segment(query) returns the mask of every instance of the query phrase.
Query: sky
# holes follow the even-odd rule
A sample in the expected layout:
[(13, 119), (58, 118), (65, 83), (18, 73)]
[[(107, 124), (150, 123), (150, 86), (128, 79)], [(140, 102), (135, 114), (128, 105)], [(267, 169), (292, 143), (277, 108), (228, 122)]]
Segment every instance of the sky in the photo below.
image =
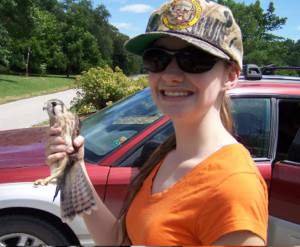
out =
[[(132, 37), (136, 35), (144, 32), (150, 15), (152, 11), (158, 8), (166, 0), (153, 0), (149, 1), (145, 0), (92, 0), (95, 7), (100, 4), (104, 4), (109, 11), (111, 15), (109, 22), (118, 28), (120, 32)], [(288, 17), (287, 23), (283, 27), (283, 28), (274, 32), (277, 35), (287, 38), (295, 40), (295, 41), (300, 40), (300, 17), (299, 19), (300, 1), (298, 0), (273, 0), (275, 7), (275, 14), (281, 17)], [(260, 0), (262, 8), (266, 10), (271, 0)], [(238, 2), (243, 2), (248, 4), (255, 2), (255, 0), (234, 0)]]

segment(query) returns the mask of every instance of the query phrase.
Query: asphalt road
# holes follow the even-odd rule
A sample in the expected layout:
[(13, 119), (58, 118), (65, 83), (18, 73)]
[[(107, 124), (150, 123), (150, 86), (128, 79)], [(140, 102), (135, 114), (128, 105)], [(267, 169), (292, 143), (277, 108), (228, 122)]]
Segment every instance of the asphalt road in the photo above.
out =
[(6, 130), (24, 128), (31, 127), (31, 126), (42, 122), (48, 119), (47, 113), (42, 110), (44, 103), (50, 99), (61, 99), (69, 108), (71, 100), (76, 96), (76, 90), (71, 89), (73, 90), (69, 90), (57, 93), (35, 97), (27, 99), (17, 101), (1, 105), (0, 106), (0, 130)]

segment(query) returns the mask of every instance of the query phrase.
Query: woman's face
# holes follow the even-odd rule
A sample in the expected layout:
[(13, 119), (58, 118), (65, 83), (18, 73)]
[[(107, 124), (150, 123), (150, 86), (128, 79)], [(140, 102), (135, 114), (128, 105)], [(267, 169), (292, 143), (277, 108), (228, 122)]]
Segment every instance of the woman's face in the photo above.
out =
[[(223, 61), (218, 61), (210, 71), (198, 74), (186, 73), (179, 68), (174, 57), (172, 61), (163, 72), (155, 73), (149, 72), (149, 80), (152, 93), (153, 99), (161, 111), (165, 114), (171, 117), (171, 119), (176, 120), (177, 118), (200, 119), (213, 107), (218, 110), (220, 106), (224, 92), (224, 85), (227, 78), (226, 68)], [(179, 50), (188, 46), (187, 42), (174, 38), (164, 38), (155, 42), (154, 46), (164, 48), (170, 50)]]

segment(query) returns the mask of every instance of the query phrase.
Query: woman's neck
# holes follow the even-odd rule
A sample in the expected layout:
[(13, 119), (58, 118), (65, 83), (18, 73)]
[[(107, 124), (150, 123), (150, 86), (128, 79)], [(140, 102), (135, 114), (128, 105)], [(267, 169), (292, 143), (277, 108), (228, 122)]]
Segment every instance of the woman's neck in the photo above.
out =
[(176, 156), (183, 158), (181, 159), (201, 158), (205, 157), (215, 151), (219, 148), (223, 146), (229, 144), (237, 142), (226, 129), (223, 125), (218, 112), (212, 110), (207, 113), (202, 119), (197, 121), (182, 119), (174, 119), (173, 122), (175, 130), (176, 138)]

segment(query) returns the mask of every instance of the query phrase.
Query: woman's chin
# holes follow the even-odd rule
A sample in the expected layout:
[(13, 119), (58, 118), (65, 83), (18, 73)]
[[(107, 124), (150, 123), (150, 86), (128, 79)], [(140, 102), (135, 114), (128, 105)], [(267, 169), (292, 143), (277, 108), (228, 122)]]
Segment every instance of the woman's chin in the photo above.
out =
[(161, 110), (164, 114), (168, 116), (173, 120), (177, 120), (184, 119), (191, 116), (191, 110), (185, 109), (182, 107), (166, 107), (162, 109)]

